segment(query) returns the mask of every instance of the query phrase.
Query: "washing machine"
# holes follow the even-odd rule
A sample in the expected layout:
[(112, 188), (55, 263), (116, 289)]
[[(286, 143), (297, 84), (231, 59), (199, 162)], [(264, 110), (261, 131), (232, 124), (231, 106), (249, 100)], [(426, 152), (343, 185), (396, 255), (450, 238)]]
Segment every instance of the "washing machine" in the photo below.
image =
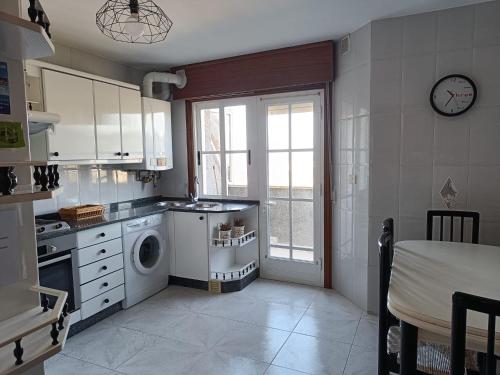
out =
[(124, 308), (128, 308), (136, 304), (158, 292), (168, 286), (169, 268), (169, 258), (166, 234), (167, 234), (166, 215), (162, 214), (158, 214), (130, 220), (122, 223), (122, 234), (124, 263), (125, 285), (125, 298), (122, 304)]

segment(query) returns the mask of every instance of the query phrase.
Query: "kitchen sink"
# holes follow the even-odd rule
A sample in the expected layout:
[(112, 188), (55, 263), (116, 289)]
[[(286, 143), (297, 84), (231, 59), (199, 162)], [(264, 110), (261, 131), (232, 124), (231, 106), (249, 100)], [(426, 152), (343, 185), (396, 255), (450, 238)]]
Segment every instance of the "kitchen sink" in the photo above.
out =
[(189, 202), (177, 201), (162, 201), (154, 204), (155, 206), (166, 207), (186, 207), (190, 206)]
[(192, 206), (194, 208), (212, 208), (220, 205), (218, 203), (200, 202), (195, 204), (189, 205)]

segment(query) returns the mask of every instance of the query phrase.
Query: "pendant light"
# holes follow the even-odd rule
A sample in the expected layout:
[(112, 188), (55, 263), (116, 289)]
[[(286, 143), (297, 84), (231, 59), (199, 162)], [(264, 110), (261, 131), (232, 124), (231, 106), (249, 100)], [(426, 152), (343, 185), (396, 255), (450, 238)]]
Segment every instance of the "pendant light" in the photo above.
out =
[(114, 40), (122, 42), (145, 44), (150, 44), (159, 42), (164, 40), (172, 26), (172, 22), (161, 8), (160, 8), (151, 0), (108, 0), (99, 10), (96, 14), (96, 24), (103, 34)]

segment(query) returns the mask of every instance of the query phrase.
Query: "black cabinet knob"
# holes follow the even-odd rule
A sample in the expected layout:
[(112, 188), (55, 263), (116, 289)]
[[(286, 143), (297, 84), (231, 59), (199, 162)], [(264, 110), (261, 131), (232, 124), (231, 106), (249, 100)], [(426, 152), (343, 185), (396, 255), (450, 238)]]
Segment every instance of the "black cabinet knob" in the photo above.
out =
[(100, 237), (104, 237), (107, 235), (104, 233), (105, 232), (99, 234)]
[(104, 282), (103, 285), (103, 287), (108, 287), (109, 285), (109, 283), (108, 282)]
[(108, 267), (106, 266), (102, 266), (102, 270), (107, 270)]
[(105, 251), (107, 250), (104, 249), (100, 250), (101, 255), (102, 254), (105, 254), (107, 252)]
[(110, 302), (109, 299), (105, 299), (104, 302), (106, 304), (108, 304)]
[(123, 156), (129, 156), (130, 155), (129, 152), (127, 152), (123, 154), (125, 155)]
[(201, 216), (200, 215), (199, 220), (204, 220), (204, 218), (205, 217)]
[(117, 152), (116, 154), (117, 156), (121, 156), (123, 154), (121, 152)]
[(59, 152), (53, 152), (53, 156), (59, 157), (57, 156), (59, 156)]

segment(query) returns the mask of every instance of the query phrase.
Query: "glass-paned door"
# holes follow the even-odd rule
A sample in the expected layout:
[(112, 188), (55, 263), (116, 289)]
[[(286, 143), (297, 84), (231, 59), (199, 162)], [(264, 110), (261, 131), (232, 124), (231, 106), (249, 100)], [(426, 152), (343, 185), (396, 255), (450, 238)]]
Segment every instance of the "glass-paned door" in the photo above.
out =
[(303, 96), (295, 94), (285, 97), (265, 97), (261, 99), (260, 114), (260, 123), (262, 134), (261, 139), (266, 142), (263, 147), (265, 158), (260, 180), (261, 184), (262, 219), (261, 224), (261, 247), (262, 273), (264, 277), (322, 286), (322, 249), (323, 215), (321, 197), (323, 162), (321, 114), (322, 92), (314, 92)]

